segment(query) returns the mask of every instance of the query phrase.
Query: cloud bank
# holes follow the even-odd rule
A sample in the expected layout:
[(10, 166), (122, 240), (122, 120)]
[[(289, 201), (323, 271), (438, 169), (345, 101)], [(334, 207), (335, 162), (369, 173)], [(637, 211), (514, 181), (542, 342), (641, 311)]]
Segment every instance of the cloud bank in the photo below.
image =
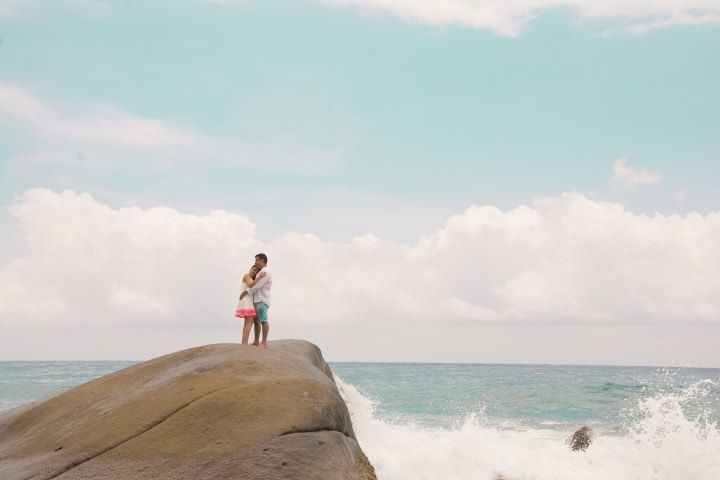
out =
[(518, 36), (529, 21), (547, 12), (561, 10), (569, 10), (585, 21), (614, 21), (623, 24), (623, 29), (630, 33), (639, 34), (661, 28), (676, 26), (720, 25), (720, 3), (713, 0), (629, 0), (625, 1), (615, 0), (604, 1), (584, 0), (518, 0), (514, 1), (492, 0), (430, 0), (426, 1), (406, 0), (320, 0), (327, 4), (364, 10), (386, 12), (410, 21), (433, 26), (457, 25), (490, 30), (500, 35)]
[(0, 325), (59, 327), (105, 325), (208, 327), (230, 325), (241, 278), (257, 252), (265, 250), (275, 273), (273, 316), (298, 325), (363, 324), (491, 324), (651, 325), (655, 324), (720, 323), (720, 212), (682, 216), (636, 215), (617, 204), (593, 201), (576, 192), (539, 200), (506, 212), (491, 206), (473, 206), (449, 219), (443, 227), (410, 245), (387, 242), (369, 233), (346, 242), (329, 242), (308, 233), (289, 232), (267, 243), (257, 238), (254, 223), (244, 216), (222, 210), (194, 216), (169, 208), (111, 208), (82, 193), (36, 189), (23, 193), (9, 209), (17, 222), (27, 252), (0, 268)]

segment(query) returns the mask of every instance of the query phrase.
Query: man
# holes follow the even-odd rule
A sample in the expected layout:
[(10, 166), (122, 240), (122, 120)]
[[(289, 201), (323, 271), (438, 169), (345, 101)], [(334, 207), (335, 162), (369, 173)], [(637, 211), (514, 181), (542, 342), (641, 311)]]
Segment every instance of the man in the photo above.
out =
[[(267, 340), (269, 332), (269, 328), (268, 311), (270, 306), (271, 300), (272, 274), (267, 267), (268, 260), (266, 254), (260, 253), (255, 256), (255, 265), (258, 269), (258, 281), (251, 287), (241, 293), (240, 298), (241, 299), (248, 294), (252, 296), (255, 310), (257, 315), (255, 325), (256, 333), (261, 326), (262, 332), (262, 339), (261, 346), (267, 347)], [(256, 342), (257, 340), (257, 332), (256, 334)]]

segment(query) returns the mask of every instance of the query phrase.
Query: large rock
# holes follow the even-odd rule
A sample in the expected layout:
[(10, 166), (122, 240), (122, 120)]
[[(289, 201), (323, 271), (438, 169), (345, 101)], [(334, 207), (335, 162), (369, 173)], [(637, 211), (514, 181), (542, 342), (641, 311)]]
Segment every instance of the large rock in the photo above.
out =
[(356, 441), (347, 408), (317, 347), (303, 340), (273, 341), (267, 349), (229, 344), (212, 345), (189, 349), (141, 363), (84, 384), (45, 400), (0, 414), (0, 480), (80, 479), (265, 479), (375, 479), (375, 472)]

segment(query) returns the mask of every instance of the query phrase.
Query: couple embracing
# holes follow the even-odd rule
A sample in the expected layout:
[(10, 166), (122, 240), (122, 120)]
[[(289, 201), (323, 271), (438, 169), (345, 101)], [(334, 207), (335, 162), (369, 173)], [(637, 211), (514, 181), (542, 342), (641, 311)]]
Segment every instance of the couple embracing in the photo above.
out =
[[(267, 347), (267, 339), (269, 331), (268, 311), (270, 306), (271, 298), (272, 276), (270, 271), (267, 267), (268, 260), (266, 254), (260, 253), (255, 256), (255, 263), (243, 277), (243, 288), (235, 314), (239, 318), (243, 318), (245, 322), (243, 327), (242, 344), (247, 346), (251, 330), (254, 325), (254, 341), (251, 345)], [(260, 330), (262, 330), (262, 342), (260, 342)]]

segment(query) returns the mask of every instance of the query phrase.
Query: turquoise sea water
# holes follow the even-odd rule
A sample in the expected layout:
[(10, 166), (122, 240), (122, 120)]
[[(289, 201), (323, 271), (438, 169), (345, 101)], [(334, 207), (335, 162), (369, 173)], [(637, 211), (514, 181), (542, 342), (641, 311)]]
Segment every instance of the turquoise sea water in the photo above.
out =
[[(347, 363), (331, 363), (337, 382), (351, 414), (357, 437), (382, 480), (429, 479), (585, 479), (671, 480), (684, 479), (720, 480), (720, 369), (525, 365)], [(135, 363), (128, 362), (0, 362), (0, 411), (34, 401)], [(586, 453), (571, 452), (565, 443), (568, 436), (582, 425), (592, 425), (596, 438)]]
[(386, 420), (398, 422), (414, 422), (422, 425), (448, 427), (471, 416), (481, 416), (485, 422), (501, 425), (531, 426), (538, 425), (568, 427), (592, 424), (618, 433), (622, 432), (639, 401), (661, 394), (679, 395), (695, 385), (702, 384), (697, 397), (683, 406), (689, 416), (705, 415), (716, 424), (720, 413), (720, 369), (594, 366), (442, 364), (335, 363), (331, 366), (342, 380), (353, 385), (365, 396), (375, 401), (377, 415)]
[(0, 411), (11, 408), (43, 398), (131, 365), (136, 362), (130, 361), (9, 361), (0, 362)]
[[(440, 478), (464, 480), (639, 480), (720, 480), (720, 369), (525, 365), (380, 364), (332, 364), (342, 394), (349, 408), (358, 439), (382, 480), (427, 480)], [(594, 431), (594, 440), (586, 452), (573, 452), (565, 442), (582, 425), (590, 425)]]

